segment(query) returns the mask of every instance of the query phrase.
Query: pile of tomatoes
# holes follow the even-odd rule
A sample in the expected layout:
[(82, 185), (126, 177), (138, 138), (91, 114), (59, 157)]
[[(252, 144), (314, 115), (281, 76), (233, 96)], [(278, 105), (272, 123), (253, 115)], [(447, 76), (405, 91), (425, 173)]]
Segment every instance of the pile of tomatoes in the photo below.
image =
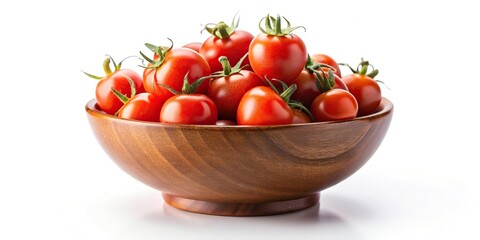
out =
[(144, 44), (153, 53), (149, 54), (140, 53), (146, 64), (141, 75), (133, 70), (121, 68), (122, 62), (117, 63), (108, 55), (103, 64), (106, 76), (102, 77), (86, 74), (100, 80), (96, 88), (96, 101), (99, 108), (106, 113), (122, 118), (176, 124), (239, 125), (272, 125), (342, 120), (346, 120), (375, 113), (381, 101), (381, 89), (374, 78), (379, 72), (366, 61), (362, 61), (355, 69), (344, 63), (353, 73), (342, 76), (338, 63), (328, 55), (318, 53), (310, 56), (302, 39), (292, 32), (300, 27), (292, 27), (287, 18), (267, 16), (260, 20), (260, 33), (255, 36), (249, 32), (237, 29), (238, 19), (234, 18), (230, 26), (221, 21), (217, 24), (206, 24), (205, 29), (212, 35), (202, 43), (194, 42), (179, 48), (173, 48), (173, 41), (169, 47)]

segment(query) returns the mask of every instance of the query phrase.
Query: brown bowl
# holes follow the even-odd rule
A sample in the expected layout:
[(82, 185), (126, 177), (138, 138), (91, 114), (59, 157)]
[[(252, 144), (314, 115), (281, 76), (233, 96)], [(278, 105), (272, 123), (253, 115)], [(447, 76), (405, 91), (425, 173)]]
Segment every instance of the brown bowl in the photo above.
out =
[(229, 126), (177, 125), (121, 119), (99, 111), (94, 100), (89, 101), (86, 106), (87, 115), (94, 134), (103, 148), (120, 168), (138, 180), (162, 192), (165, 202), (174, 207), (189, 211), (208, 214), (241, 216), (268, 215), (289, 212), (311, 207), (319, 201), (319, 192), (342, 181), (358, 170), (374, 153), (381, 143), (388, 129), (393, 113), (393, 104), (384, 97), (376, 114), (345, 121), (274, 126)]

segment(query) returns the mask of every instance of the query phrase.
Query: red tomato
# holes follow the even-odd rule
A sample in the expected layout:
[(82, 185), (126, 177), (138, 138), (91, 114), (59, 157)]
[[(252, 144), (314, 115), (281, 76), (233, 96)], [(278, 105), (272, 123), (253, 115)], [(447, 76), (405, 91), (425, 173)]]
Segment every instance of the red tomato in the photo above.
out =
[(109, 114), (113, 115), (124, 105), (122, 101), (118, 99), (116, 95), (110, 90), (113, 88), (120, 92), (128, 97), (131, 97), (131, 87), (127, 77), (131, 79), (135, 85), (136, 92), (140, 93), (145, 91), (143, 87), (142, 80), (139, 74), (132, 70), (128, 69), (122, 69), (114, 72), (108, 75), (98, 82), (96, 89), (96, 99), (97, 103), (101, 110)]
[(298, 101), (302, 103), (305, 107), (309, 108), (315, 97), (319, 95), (322, 91), (317, 87), (317, 83), (316, 77), (314, 73), (310, 73), (306, 70), (303, 70), (297, 77), (293, 82), (297, 85), (297, 90), (293, 93), (292, 98), (293, 99)]
[(218, 111), (213, 101), (205, 95), (201, 94), (180, 94), (172, 97), (167, 100), (164, 104), (161, 110), (160, 117), (160, 122), (164, 123), (181, 124), (215, 125), (218, 118)]
[[(282, 81), (287, 85), (291, 85), (294, 79), (299, 75), (306, 65), (307, 59), (307, 54), (306, 47), (302, 39), (291, 32), (301, 27), (291, 27), (290, 23), (286, 18), (278, 16), (275, 18), (268, 15), (262, 18), (259, 24), (261, 33), (256, 36), (250, 44), (248, 54), (251, 67), (260, 77), (268, 79), (278, 79)], [(285, 27), (281, 27), (283, 18), (288, 25)], [(261, 27), (263, 21), (266, 27)]]
[[(166, 85), (179, 92), (181, 92), (185, 76), (188, 74), (188, 81), (192, 83), (199, 78), (210, 75), (210, 67), (200, 54), (190, 49), (184, 48), (176, 48), (178, 49), (173, 49), (166, 53), (163, 63), (156, 69), (152, 68), (145, 68), (143, 75), (143, 83), (146, 91), (161, 96), (165, 95), (168, 96), (173, 96), (173, 93), (172, 93), (160, 84)], [(204, 81), (197, 90), (196, 93), (206, 93), (209, 85), (208, 81)]]
[(235, 121), (237, 116), (237, 109), (241, 99), (246, 92), (254, 87), (259, 86), (265, 85), (262, 79), (253, 72), (246, 70), (241, 70), (240, 72), (235, 74), (214, 79), (210, 84), (209, 89), (207, 94), (216, 104), (218, 108), (219, 112), (219, 119), (225, 119)]
[(370, 77), (366, 75), (358, 74), (352, 74), (350, 75), (344, 76), (343, 80), (347, 86), (349, 90), (353, 95), (356, 99), (359, 105), (358, 116), (363, 116), (368, 115), (374, 113), (377, 109), (381, 101), (382, 97), (381, 90), (379, 86), (375, 80)]
[[(248, 51), (249, 46), (254, 36), (250, 33), (246, 31), (240, 30), (235, 30), (232, 34), (225, 38), (220, 38), (216, 36), (212, 36), (207, 39), (202, 45), (199, 52), (205, 59), (208, 63), (211, 69), (211, 72), (222, 71), (222, 66), (218, 59), (222, 56), (226, 56), (232, 64), (236, 64)], [(249, 64), (248, 57), (243, 63), (242, 65)]]
[(128, 119), (132, 119), (137, 120), (158, 122), (160, 114), (161, 109), (164, 103), (167, 99), (151, 93), (141, 93), (136, 95), (127, 101), (123, 107), (118, 111), (118, 117)]
[(341, 89), (332, 89), (321, 94), (315, 98), (311, 106), (310, 110), (316, 121), (325, 121), (344, 120), (353, 119), (356, 117), (358, 110), (358, 106), (357, 102), (355, 98), (352, 94), (345, 90)]
[(202, 43), (198, 42), (191, 42), (193, 43), (189, 43), (181, 47), (186, 48), (188, 48), (193, 50), (197, 52), (201, 51), (200, 50), (200, 46), (201, 48)]
[(312, 121), (308, 115), (304, 112), (298, 109), (293, 109), (293, 119), (292, 124), (307, 123), (313, 122)]
[(334, 59), (329, 56), (325, 54), (316, 54), (312, 55), (312, 60), (313, 58), (314, 62), (326, 64), (334, 68), (335, 69), (334, 73), (341, 78), (342, 76), (341, 71), (338, 64)]
[(237, 111), (237, 124), (242, 125), (272, 125), (291, 124), (293, 120), (293, 112), (289, 105), (273, 90), (271, 88), (264, 86), (259, 86), (251, 89), (245, 93), (240, 102)]
[[(308, 70), (304, 69), (297, 78), (293, 81), (297, 86), (297, 90), (292, 94), (292, 99), (299, 101), (303, 103), (305, 107), (310, 108), (311, 104), (315, 98), (323, 92), (317, 85), (317, 79), (314, 73), (310, 73)], [(334, 89), (340, 89), (349, 90), (345, 84), (339, 76), (334, 75), (335, 80)], [(328, 70), (324, 69), (325, 74), (328, 78)], [(322, 74), (322, 72), (319, 73)]]
[(261, 33), (254, 38), (251, 43), (249, 49), (249, 58), (250, 64), (255, 73), (256, 73), (263, 78), (267, 77), (269, 79), (279, 79), (283, 81), (288, 85), (292, 84), (295, 78), (301, 73), (305, 66), (307, 58), (307, 51), (303, 40), (296, 35), (292, 34), (285, 36), (274, 36)]

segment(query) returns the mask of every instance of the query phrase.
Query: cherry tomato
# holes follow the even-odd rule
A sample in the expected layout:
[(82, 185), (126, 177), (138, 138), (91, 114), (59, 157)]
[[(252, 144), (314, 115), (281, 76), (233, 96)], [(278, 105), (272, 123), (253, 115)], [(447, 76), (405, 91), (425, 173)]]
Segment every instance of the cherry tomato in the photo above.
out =
[(107, 76), (98, 82), (96, 89), (96, 99), (97, 103), (101, 110), (109, 114), (114, 114), (124, 105), (115, 95), (111, 90), (113, 88), (120, 92), (128, 97), (131, 97), (131, 88), (127, 78), (127, 76), (133, 81), (135, 85), (136, 91), (140, 92), (144, 91), (140, 75), (132, 70), (126, 69), (122, 69), (124, 70), (119, 70)]
[(200, 46), (201, 48), (202, 43), (198, 42), (192, 42), (187, 44), (181, 47), (186, 48), (188, 48), (193, 50), (197, 52), (201, 51), (200, 50)]
[(242, 125), (272, 125), (291, 124), (293, 120), (293, 111), (287, 103), (272, 89), (266, 86), (259, 86), (251, 89), (245, 93), (240, 102), (237, 111), (237, 124)]
[(312, 121), (308, 115), (304, 112), (298, 109), (293, 109), (293, 119), (292, 124), (307, 123), (313, 122)]
[[(181, 92), (184, 78), (188, 72), (188, 81), (191, 83), (202, 77), (210, 75), (210, 67), (200, 54), (190, 49), (184, 48), (178, 48), (176, 49), (172, 49), (167, 52), (161, 65), (156, 68), (145, 68), (143, 75), (143, 83), (146, 91), (161, 96), (165, 95), (168, 96), (174, 96), (171, 92), (160, 84), (166, 85), (179, 92)], [(196, 93), (206, 93), (208, 90), (208, 81), (204, 81), (197, 90)], [(156, 58), (160, 58), (157, 55)]]
[(345, 75), (343, 79), (349, 90), (357, 100), (359, 107), (358, 116), (363, 116), (368, 115), (374, 113), (377, 109), (381, 101), (382, 97), (381, 90), (379, 86), (375, 80), (370, 77), (366, 75), (358, 74)]
[(314, 62), (326, 64), (334, 68), (335, 69), (334, 73), (341, 78), (342, 76), (341, 71), (337, 62), (332, 58), (328, 55), (324, 54), (316, 54), (312, 55), (312, 60), (313, 58)]
[[(210, 67), (212, 72), (221, 71), (222, 67), (218, 60), (220, 56), (226, 56), (232, 64), (236, 64), (248, 51), (249, 46), (254, 36), (250, 33), (246, 31), (240, 30), (235, 30), (232, 34), (225, 38), (220, 38), (216, 36), (212, 36), (207, 39), (202, 45), (199, 52), (205, 59), (208, 63)], [(244, 64), (250, 64), (247, 58)]]
[(218, 111), (213, 101), (205, 95), (201, 94), (178, 94), (168, 99), (164, 104), (161, 110), (160, 115), (160, 122), (164, 123), (179, 124), (187, 124), (210, 125), (215, 125), (218, 118)]
[[(368, 115), (374, 113), (377, 109), (382, 99), (381, 89), (378, 84), (373, 78), (379, 73), (379, 70), (374, 68), (370, 63), (362, 58), (356, 69), (353, 68), (347, 64), (341, 64), (347, 66), (352, 72), (352, 74), (345, 76), (343, 80), (349, 89), (349, 90), (355, 97), (358, 103), (359, 107), (358, 116), (363, 116)], [(372, 70), (368, 73), (367, 73), (370, 68)]]
[[(122, 60), (119, 64), (116, 64), (112, 57), (108, 56), (103, 63), (103, 68), (106, 76), (102, 77), (83, 72), (90, 77), (99, 80), (97, 84), (95, 93), (97, 104), (101, 110), (109, 114), (114, 114), (123, 106), (123, 102), (112, 92), (112, 88), (129, 98), (132, 94), (132, 88), (137, 93), (145, 92), (140, 75), (134, 71), (129, 69), (121, 69), (121, 63), (127, 59)], [(113, 72), (110, 66), (113, 62), (114, 69)], [(131, 86), (130, 79), (135, 86)]]
[(290, 36), (270, 36), (262, 33), (256, 36), (251, 43), (249, 50), (249, 58), (252, 69), (260, 76), (269, 78), (270, 79), (280, 79), (288, 85), (299, 75), (305, 66), (307, 53), (305, 44), (298, 36), (293, 34)]
[(278, 16), (274, 26), (267, 24), (267, 18), (269, 23), (272, 23), (270, 15), (268, 17), (261, 19), (266, 21), (266, 29), (261, 29), (262, 33), (258, 34), (252, 41), (249, 47), (249, 58), (252, 69), (262, 78), (275, 79), (280, 79), (288, 85), (290, 85), (297, 76), (301, 73), (305, 66), (307, 59), (307, 54), (306, 47), (302, 39), (296, 35), (291, 33), (294, 28), (290, 28), (290, 23), (287, 28), (281, 28), (281, 18)]
[(218, 108), (219, 112), (219, 119), (225, 119), (235, 121), (237, 116), (237, 109), (241, 99), (246, 92), (254, 87), (259, 86), (265, 85), (262, 79), (257, 75), (253, 72), (246, 70), (242, 70), (237, 73), (230, 75), (214, 79), (210, 84), (209, 89), (207, 94), (216, 104)]
[(358, 110), (358, 105), (356, 100), (354, 96), (349, 92), (345, 90), (341, 89), (332, 89), (321, 94), (315, 98), (311, 106), (310, 110), (316, 121), (325, 121), (344, 120), (353, 119), (356, 117)]
[[(322, 90), (318, 88), (316, 75), (314, 73), (310, 73), (308, 70), (304, 69), (297, 78), (293, 81), (297, 86), (297, 90), (292, 94), (292, 99), (299, 101), (303, 103), (305, 107), (310, 108), (311, 104), (316, 97), (322, 93)], [(348, 90), (347, 86), (345, 84), (340, 77), (334, 74), (335, 83), (333, 88), (337, 89), (341, 89)], [(328, 71), (326, 68), (322, 68), (322, 70), (328, 78)], [(322, 74), (322, 72), (319, 73)]]
[(159, 122), (160, 112), (162, 107), (164, 103), (167, 99), (151, 93), (141, 93), (136, 95), (127, 101), (123, 107), (118, 111), (118, 117), (128, 119), (132, 119), (137, 120)]

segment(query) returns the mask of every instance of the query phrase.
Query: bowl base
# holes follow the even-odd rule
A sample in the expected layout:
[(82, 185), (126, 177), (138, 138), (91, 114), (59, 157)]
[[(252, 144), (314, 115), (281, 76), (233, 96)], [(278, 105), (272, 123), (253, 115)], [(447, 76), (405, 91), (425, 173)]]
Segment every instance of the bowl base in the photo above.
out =
[(316, 193), (308, 196), (296, 199), (281, 201), (258, 203), (221, 203), (195, 200), (174, 196), (169, 194), (163, 193), (163, 197), (166, 203), (175, 208), (191, 212), (213, 215), (230, 216), (260, 216), (280, 214), (302, 210), (313, 206), (319, 202), (320, 194)]

